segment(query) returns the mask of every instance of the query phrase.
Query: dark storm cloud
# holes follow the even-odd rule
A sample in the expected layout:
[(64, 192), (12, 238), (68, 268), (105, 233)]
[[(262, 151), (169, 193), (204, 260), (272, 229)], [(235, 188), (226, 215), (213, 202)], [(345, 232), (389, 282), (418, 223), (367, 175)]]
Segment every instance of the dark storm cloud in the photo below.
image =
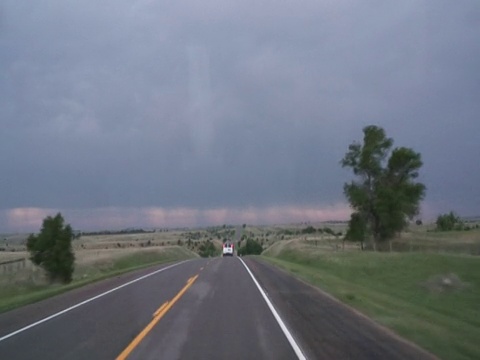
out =
[(465, 214), (478, 214), (480, 170), (477, 164), (480, 108), (480, 6), (477, 1), (336, 2), (330, 1), (272, 2), (208, 2), (132, 1), (80, 2), (51, 0), (24, 4), (14, 1), (2, 2), (0, 22), (0, 114), (3, 134), (0, 138), (1, 206), (5, 211), (17, 208), (79, 209), (156, 207), (202, 209), (283, 206), (328, 206), (344, 202), (341, 184), (352, 176), (338, 165), (350, 142), (361, 139), (361, 128), (370, 123), (382, 125), (399, 146), (409, 146), (422, 153), (425, 164), (421, 177), (428, 187), (426, 205), (431, 213), (455, 209)]

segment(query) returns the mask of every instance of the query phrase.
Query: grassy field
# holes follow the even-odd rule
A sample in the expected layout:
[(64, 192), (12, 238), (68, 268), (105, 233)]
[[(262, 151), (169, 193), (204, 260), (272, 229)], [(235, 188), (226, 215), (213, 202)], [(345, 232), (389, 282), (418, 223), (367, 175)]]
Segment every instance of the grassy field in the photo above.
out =
[[(413, 226), (391, 243), (392, 252), (359, 251), (359, 244), (343, 242), (341, 234), (347, 226), (343, 223), (301, 224), (269, 226), (247, 226), (241, 233), (260, 242), (265, 249), (263, 258), (324, 290), (382, 324), (444, 359), (467, 359), (480, 358), (480, 281), (480, 250), (480, 230), (442, 233), (432, 231), (432, 226)], [(0, 311), (42, 299), (97, 280), (157, 263), (178, 260), (195, 256), (201, 244), (211, 240), (219, 248), (223, 239), (235, 237), (231, 226), (214, 228), (137, 234), (98, 235), (84, 236), (74, 242), (76, 264), (73, 283), (68, 285), (47, 285), (43, 271), (30, 263), (25, 248), (25, 236), (1, 236), (0, 246), (6, 250), (0, 252), (0, 263), (17, 259), (19, 263), (0, 265)], [(301, 231), (308, 226), (332, 229), (336, 236), (321, 233), (305, 234)]]
[[(3, 266), (0, 275), (0, 313), (26, 304), (41, 300), (89, 283), (127, 272), (157, 264), (191, 258), (197, 255), (183, 247), (173, 246), (148, 247), (144, 248), (134, 247), (124, 249), (120, 248), (107, 248), (75, 249), (76, 265), (72, 283), (67, 285), (49, 284), (42, 269), (31, 264), (29, 260)], [(25, 252), (14, 252), (16, 258), (24, 259), (29, 255)], [(2, 261), (11, 257), (12, 253), (3, 253), (1, 257)]]
[(222, 227), (195, 229), (166, 230), (150, 232), (84, 235), (73, 241), (72, 245), (75, 255), (75, 270), (72, 283), (67, 285), (49, 284), (42, 269), (32, 264), (28, 259), (29, 255), (26, 249), (27, 234), (0, 234), (0, 312), (49, 297), (92, 282), (126, 272), (160, 263), (180, 260), (198, 256), (202, 245), (211, 240), (220, 254), (222, 239), (234, 235), (233, 227)]
[[(331, 294), (341, 301), (359, 310), (368, 316), (444, 359), (480, 359), (480, 267), (480, 257), (464, 254), (448, 254), (443, 250), (438, 253), (441, 246), (437, 244), (434, 252), (399, 252), (385, 253), (363, 252), (356, 250), (334, 251), (328, 242), (317, 240), (317, 247), (312, 239), (298, 238), (286, 241), (277, 242), (264, 252), (263, 258), (289, 271), (295, 275)], [(469, 240), (465, 243), (477, 245), (478, 234), (470, 233)], [(450, 237), (443, 235), (434, 239), (451, 243), (452, 232)]]
[(480, 231), (478, 229), (467, 231), (435, 232), (426, 227), (414, 228), (408, 232), (403, 233), (399, 238), (393, 241), (393, 249), (399, 251), (417, 251), (426, 252), (467, 254), (476, 255), (480, 255)]

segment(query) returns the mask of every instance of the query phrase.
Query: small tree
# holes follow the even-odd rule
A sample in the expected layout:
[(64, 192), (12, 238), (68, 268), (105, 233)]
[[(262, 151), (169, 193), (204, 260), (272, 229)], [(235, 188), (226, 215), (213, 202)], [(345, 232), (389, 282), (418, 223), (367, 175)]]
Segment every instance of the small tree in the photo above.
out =
[(212, 257), (216, 256), (218, 252), (212, 241), (206, 240), (205, 243), (201, 244), (199, 247), (199, 255), (202, 257)]
[(249, 238), (248, 240), (247, 238), (246, 244), (238, 249), (238, 255), (242, 256), (247, 255), (258, 255), (262, 253), (263, 249), (262, 245), (257, 241), (253, 239)]
[(365, 221), (367, 232), (372, 235), (374, 240), (373, 245), (376, 250), (376, 244), (382, 241), (389, 240), (397, 233), (404, 229), (408, 224), (407, 219), (412, 217), (418, 213), (419, 205), (425, 194), (425, 185), (414, 180), (418, 177), (418, 172), (422, 165), (421, 155), (408, 148), (403, 147), (392, 149), (393, 139), (387, 138), (383, 129), (376, 126), (368, 126), (363, 129), (364, 134), (363, 143), (353, 142), (341, 162), (342, 166), (351, 168), (357, 180), (344, 184), (344, 192), (353, 210), (361, 216)]
[(449, 212), (451, 213), (440, 215), (438, 216), (436, 222), (436, 229), (439, 231), (451, 231), (457, 229), (461, 230), (463, 228), (463, 224), (458, 216), (452, 211)]
[(335, 236), (335, 232), (332, 229), (328, 227), (324, 227), (322, 230), (323, 233), (330, 235)]
[(71, 282), (74, 269), (74, 264), (75, 258), (71, 244), (74, 236), (70, 224), (64, 225), (64, 219), (59, 212), (55, 217), (48, 217), (43, 220), (43, 224), (40, 233), (37, 235), (31, 234), (27, 240), (27, 248), (30, 253), (30, 258), (33, 263), (44, 268), (51, 282), (58, 281), (65, 283)]
[(312, 234), (316, 232), (316, 230), (313, 226), (309, 226), (306, 228), (302, 229), (302, 234)]
[(367, 229), (365, 220), (358, 211), (351, 214), (351, 217), (348, 224), (348, 229), (345, 236), (345, 240), (357, 242), (360, 242), (361, 248), (363, 251), (364, 247), (364, 242), (366, 238), (367, 234)]

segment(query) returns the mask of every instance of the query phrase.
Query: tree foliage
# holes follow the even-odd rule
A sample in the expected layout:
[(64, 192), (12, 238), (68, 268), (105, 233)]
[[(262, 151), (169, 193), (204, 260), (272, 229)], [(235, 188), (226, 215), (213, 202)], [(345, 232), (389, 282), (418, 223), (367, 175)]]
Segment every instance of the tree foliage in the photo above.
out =
[(247, 238), (246, 244), (238, 249), (238, 255), (242, 256), (247, 255), (258, 255), (262, 253), (263, 249), (262, 245), (260, 243), (253, 239), (249, 238), (248, 240)]
[(332, 231), (334, 230), (328, 227), (324, 227), (322, 230), (322, 233), (334, 236), (336, 235), (334, 231)]
[(202, 257), (213, 257), (217, 255), (218, 255), (218, 251), (213, 242), (209, 240), (206, 240), (205, 243), (201, 244), (199, 248), (199, 255)]
[(311, 234), (316, 233), (317, 230), (312, 226), (309, 226), (307, 227), (303, 229), (302, 229), (301, 233), (304, 234)]
[(350, 145), (348, 150), (341, 162), (342, 166), (352, 169), (356, 179), (344, 185), (344, 192), (354, 212), (349, 225), (354, 228), (350, 233), (350, 237), (358, 233), (360, 218), (364, 223), (365, 234), (372, 235), (374, 240), (374, 246), (379, 242), (390, 239), (407, 226), (407, 220), (418, 214), (419, 204), (425, 193), (425, 186), (416, 180), (419, 174), (418, 172), (422, 165), (421, 155), (409, 148), (401, 147), (392, 149), (393, 140), (387, 137), (383, 129), (374, 125), (363, 128), (364, 137), (362, 143), (355, 142)]
[(451, 231), (456, 229), (461, 230), (463, 229), (463, 224), (460, 218), (452, 211), (450, 213), (441, 215), (438, 216), (436, 222), (436, 229), (439, 231)]
[(360, 242), (362, 251), (363, 249), (363, 245), (366, 239), (367, 235), (367, 225), (365, 220), (359, 212), (353, 212), (349, 221), (348, 229), (345, 236), (345, 240), (357, 242)]
[(58, 281), (65, 283), (71, 282), (74, 268), (75, 257), (72, 248), (72, 240), (74, 237), (72, 229), (70, 225), (65, 225), (62, 215), (59, 213), (54, 217), (48, 217), (43, 220), (43, 224), (40, 233), (37, 235), (31, 234), (27, 240), (27, 248), (30, 253), (30, 258), (33, 263), (42, 267), (46, 270), (48, 277), (51, 282)]

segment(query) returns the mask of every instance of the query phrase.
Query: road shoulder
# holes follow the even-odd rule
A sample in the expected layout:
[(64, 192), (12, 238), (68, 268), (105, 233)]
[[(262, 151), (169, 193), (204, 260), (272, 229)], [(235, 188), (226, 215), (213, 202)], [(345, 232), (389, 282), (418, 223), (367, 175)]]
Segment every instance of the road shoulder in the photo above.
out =
[(341, 303), (330, 295), (317, 288), (310, 285), (280, 269), (257, 258), (249, 257), (244, 259), (247, 264), (291, 330), (307, 357), (319, 359), (326, 358), (388, 359), (436, 359), (433, 355), (402, 338), (374, 322), (357, 311)]

